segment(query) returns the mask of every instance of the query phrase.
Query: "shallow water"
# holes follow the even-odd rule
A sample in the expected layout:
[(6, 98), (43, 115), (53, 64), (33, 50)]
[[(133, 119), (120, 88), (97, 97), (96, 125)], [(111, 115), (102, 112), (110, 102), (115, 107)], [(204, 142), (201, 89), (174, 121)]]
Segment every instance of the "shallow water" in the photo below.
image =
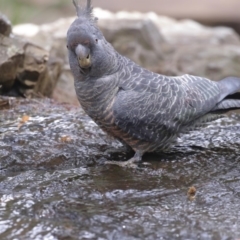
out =
[[(179, 141), (178, 146), (174, 147), (171, 153), (159, 155), (144, 155), (144, 160), (150, 162), (150, 166), (133, 169), (126, 169), (113, 165), (104, 165), (105, 160), (121, 160), (129, 158), (133, 154), (125, 151), (120, 143), (108, 137), (79, 109), (56, 104), (49, 100), (13, 100), (0, 113), (0, 239), (185, 239), (240, 239), (240, 160), (239, 156), (240, 144), (240, 115), (235, 114), (230, 118), (224, 118), (216, 121), (211, 125), (185, 135)], [(188, 188), (195, 185), (196, 195), (192, 197), (187, 196)]]

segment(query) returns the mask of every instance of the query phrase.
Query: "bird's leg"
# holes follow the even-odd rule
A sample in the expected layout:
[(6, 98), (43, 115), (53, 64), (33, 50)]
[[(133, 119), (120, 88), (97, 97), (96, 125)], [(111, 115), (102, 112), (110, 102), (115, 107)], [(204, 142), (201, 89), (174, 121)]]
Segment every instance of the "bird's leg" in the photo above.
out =
[(123, 162), (117, 161), (110, 161), (104, 162), (107, 164), (112, 164), (117, 165), (123, 167), (136, 168), (141, 161), (142, 160), (142, 156), (144, 152), (137, 150), (136, 151), (134, 155), (131, 159), (128, 160)]

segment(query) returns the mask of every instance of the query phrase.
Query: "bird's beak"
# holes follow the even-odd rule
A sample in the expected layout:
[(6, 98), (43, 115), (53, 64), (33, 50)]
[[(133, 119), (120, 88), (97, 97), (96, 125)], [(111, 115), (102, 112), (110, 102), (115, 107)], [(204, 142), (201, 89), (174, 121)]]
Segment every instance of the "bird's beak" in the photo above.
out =
[(88, 55), (84, 58), (80, 59), (82, 58), (77, 59), (79, 60), (79, 64), (81, 68), (89, 68), (91, 65), (91, 61), (90, 54)]
[(76, 54), (78, 58), (79, 64), (81, 68), (86, 68), (84, 69), (91, 67), (91, 59), (89, 47), (88, 49), (87, 47), (80, 44), (76, 47)]

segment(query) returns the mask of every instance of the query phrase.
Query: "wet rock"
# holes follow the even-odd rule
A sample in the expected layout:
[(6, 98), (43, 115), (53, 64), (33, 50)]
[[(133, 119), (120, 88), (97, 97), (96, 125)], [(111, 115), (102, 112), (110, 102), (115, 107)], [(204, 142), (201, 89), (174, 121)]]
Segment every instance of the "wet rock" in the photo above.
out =
[(37, 168), (51, 167), (54, 168), (61, 168), (77, 164), (81, 166), (92, 164), (96, 161), (102, 158), (111, 158), (111, 150), (117, 152), (123, 158), (122, 149), (122, 145), (117, 141), (112, 139), (102, 132), (97, 125), (86, 116), (81, 108), (59, 104), (49, 99), (27, 99), (5, 98), (0, 98), (0, 144), (1, 166), (5, 169), (27, 169), (33, 166)]
[[(40, 164), (47, 164), (48, 161), (53, 162), (58, 161), (60, 155), (62, 164), (74, 164), (69, 159), (76, 161), (77, 157), (82, 167), (86, 165), (88, 161), (98, 163), (99, 159), (104, 158), (110, 161), (113, 157), (112, 153), (117, 155), (115, 157), (122, 160), (127, 158), (120, 153), (127, 152), (123, 147), (122, 144), (103, 133), (99, 128), (84, 112), (81, 108), (65, 104), (61, 104), (49, 99), (23, 99), (0, 97), (0, 144), (6, 155), (1, 158), (1, 163), (9, 164), (9, 167), (15, 167), (17, 162), (25, 167), (29, 164), (36, 166)], [(194, 153), (198, 153), (205, 149), (217, 149), (222, 150), (226, 149), (234, 151), (240, 143), (238, 133), (234, 131), (240, 128), (239, 116), (234, 114), (232, 118), (226, 117), (215, 121), (211, 124), (204, 126), (204, 129), (199, 129), (182, 135), (176, 146), (172, 146), (171, 150), (167, 153), (166, 157), (170, 159), (172, 154), (177, 155), (180, 160), (183, 155)], [(67, 151), (71, 156), (67, 157), (64, 155)], [(10, 147), (14, 139), (14, 148)], [(59, 163), (56, 167), (61, 167), (63, 166)], [(224, 137), (224, 140), (220, 140), (219, 137)], [(14, 165), (10, 164), (14, 160)], [(48, 148), (51, 144), (51, 149)]]
[(4, 22), (3, 16), (0, 20), (0, 31), (3, 30), (0, 34), (0, 93), (8, 95), (23, 96), (35, 95), (38, 94), (46, 96), (51, 96), (54, 88), (57, 82), (62, 68), (61, 61), (49, 58), (49, 52), (43, 48), (36, 45), (23, 39), (21, 39), (13, 35), (8, 36), (11, 26), (9, 22)]
[(123, 160), (129, 157), (119, 142), (107, 137), (80, 109), (64, 104), (60, 104), (48, 99), (30, 99), (0, 98), (0, 195), (1, 209), (0, 220), (1, 224), (0, 239), (79, 239), (79, 237), (89, 239), (229, 239), (236, 239), (240, 236), (239, 221), (240, 194), (240, 159), (239, 155), (240, 143), (240, 115), (233, 114), (231, 118), (222, 118), (203, 128), (182, 136), (178, 145), (173, 148), (171, 153), (158, 155), (145, 155), (144, 159), (152, 164), (146, 168), (142, 167), (135, 169), (126, 169), (115, 166), (102, 164), (106, 159)]

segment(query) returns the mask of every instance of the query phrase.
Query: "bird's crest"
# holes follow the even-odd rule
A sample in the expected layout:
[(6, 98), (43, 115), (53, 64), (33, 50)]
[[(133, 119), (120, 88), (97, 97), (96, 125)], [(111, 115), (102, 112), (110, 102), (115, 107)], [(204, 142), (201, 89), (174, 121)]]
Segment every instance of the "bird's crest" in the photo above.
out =
[(77, 15), (79, 17), (85, 17), (89, 19), (89, 20), (93, 20), (96, 21), (97, 19), (93, 17), (93, 13), (92, 12), (93, 8), (91, 2), (91, 0), (87, 0), (87, 3), (85, 7), (80, 6), (77, 2), (77, 0), (73, 0), (73, 3), (76, 9)]

